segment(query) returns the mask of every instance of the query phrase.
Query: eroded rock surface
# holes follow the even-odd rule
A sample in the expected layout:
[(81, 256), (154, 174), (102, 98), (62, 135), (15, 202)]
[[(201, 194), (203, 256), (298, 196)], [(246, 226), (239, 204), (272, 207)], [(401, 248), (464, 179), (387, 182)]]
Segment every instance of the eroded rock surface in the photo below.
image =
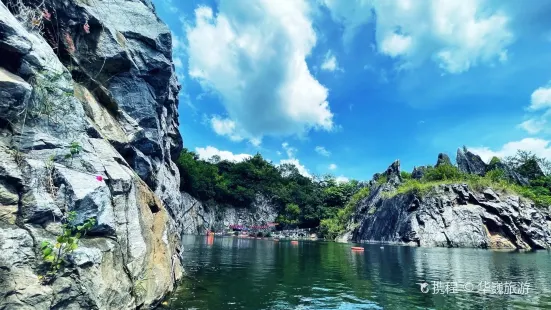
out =
[(276, 206), (263, 196), (258, 195), (255, 202), (249, 207), (245, 208), (239, 208), (205, 204), (197, 200), (187, 193), (182, 193), (182, 205), (175, 217), (179, 219), (179, 226), (181, 231), (186, 234), (203, 234), (210, 229), (221, 231), (232, 225), (242, 225), (250, 227), (274, 222), (278, 214)]
[[(530, 201), (511, 194), (497, 193), (489, 188), (482, 191), (474, 191), (466, 184), (446, 184), (440, 185), (423, 194), (414, 192), (402, 194), (392, 194), (396, 187), (391, 182), (373, 186), (370, 195), (359, 202), (350, 225), (351, 230), (339, 238), (363, 242), (384, 242), (422, 246), (527, 249), (551, 249), (551, 219), (547, 211), (538, 208)], [(391, 167), (397, 167), (395, 162)]]
[(440, 153), (438, 156), (437, 162), (435, 166), (437, 167), (443, 165), (452, 165), (451, 161), (448, 155), (443, 153)]
[(487, 166), (485, 162), (481, 158), (481, 157), (467, 150), (458, 149), (457, 154), (456, 160), (459, 170), (465, 173), (478, 175), (480, 176), (484, 176), (487, 170)]
[[(172, 159), (181, 151), (182, 141), (178, 131), (178, 83), (172, 63), (170, 30), (157, 17), (150, 2), (137, 0), (83, 1), (46, 1), (44, 7), (33, 7), (33, 1), (21, 1), (36, 11), (39, 20), (27, 20), (13, 6), (14, 1), (5, 0), (0, 5), (0, 151), (0, 309), (128, 309), (154, 305), (173, 289), (182, 272), (179, 256), (179, 230), (171, 212), (181, 206), (178, 171)], [(76, 224), (93, 217), (98, 223), (80, 242), (79, 247), (70, 255), (72, 262), (50, 284), (41, 284), (38, 279), (42, 262), (39, 245), (43, 241), (53, 241), (61, 232), (61, 223), (70, 210), (77, 212)]]

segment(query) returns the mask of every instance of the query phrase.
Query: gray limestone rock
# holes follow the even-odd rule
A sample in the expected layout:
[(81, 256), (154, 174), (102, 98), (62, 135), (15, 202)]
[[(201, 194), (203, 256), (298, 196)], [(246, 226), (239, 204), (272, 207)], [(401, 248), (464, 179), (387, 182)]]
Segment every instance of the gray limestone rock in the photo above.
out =
[[(387, 178), (387, 183), (393, 186), (399, 185), (402, 181), (402, 180), (400, 172), (400, 162), (401, 161), (397, 160), (392, 163), (382, 175)], [(374, 178), (374, 180), (378, 180), (376, 179)]]
[(451, 161), (448, 155), (443, 153), (441, 153), (438, 155), (438, 159), (437, 162), (435, 166), (437, 167), (443, 165), (452, 165)]
[(258, 195), (255, 201), (250, 208), (238, 208), (225, 206), (211, 205), (207, 206), (194, 198), (187, 193), (182, 192), (182, 206), (178, 213), (173, 216), (182, 220), (179, 221), (180, 229), (186, 234), (203, 234), (208, 230), (222, 230), (227, 228), (231, 225), (255, 226), (274, 222), (278, 214), (276, 206), (263, 196)]
[(31, 95), (32, 87), (21, 78), (0, 67), (0, 117), (11, 122), (17, 118), (23, 116), (24, 109)]
[(474, 174), (484, 176), (486, 172), (487, 166), (485, 162), (477, 155), (467, 150), (458, 149), (456, 161), (458, 166), (459, 170), (465, 173)]
[[(63, 24), (63, 33), (55, 33), (63, 40), (60, 51), (52, 49), (49, 26), (42, 33), (28, 29), (29, 25), (16, 17), (0, 1), (0, 124), (9, 122), (10, 126), (0, 126), (0, 261), (0, 297), (0, 309), (123, 309), (152, 307), (174, 288), (183, 271), (178, 258), (180, 229), (172, 211), (180, 209), (179, 174), (172, 159), (180, 152), (182, 145), (178, 129), (178, 93), (180, 89), (172, 64), (171, 35), (168, 28), (156, 15), (150, 2), (137, 0), (89, 1), (47, 1), (46, 4), (57, 24)], [(54, 241), (61, 232), (61, 223), (70, 211), (76, 211), (75, 225), (94, 217), (98, 223), (79, 243), (79, 247), (67, 258), (69, 262), (51, 283), (43, 286), (38, 279), (43, 264), (38, 245), (43, 241)], [(135, 284), (139, 281), (146, 291), (138, 294)], [(89, 20), (90, 34), (83, 30), (83, 22)], [(24, 5), (33, 1), (21, 0)]]
[(488, 172), (492, 170), (499, 170), (503, 171), (505, 177), (516, 184), (525, 186), (530, 184), (528, 178), (524, 177), (515, 171), (510, 167), (504, 163), (500, 161), (493, 163), (487, 167), (487, 172)]
[(424, 175), (427, 168), (425, 166), (422, 166), (418, 167), (414, 167), (412, 174), (412, 178), (415, 179), (419, 180), (423, 178)]
[(365, 241), (384, 242), (422, 246), (496, 248), (523, 249), (551, 249), (551, 234), (546, 215), (530, 202), (515, 196), (497, 193), (490, 189), (479, 192), (473, 191), (467, 185), (454, 184), (450, 185), (439, 185), (427, 194), (421, 195), (413, 193), (390, 196), (373, 195), (368, 199), (361, 201), (354, 221), (360, 225), (353, 233), (353, 240), (357, 242)]

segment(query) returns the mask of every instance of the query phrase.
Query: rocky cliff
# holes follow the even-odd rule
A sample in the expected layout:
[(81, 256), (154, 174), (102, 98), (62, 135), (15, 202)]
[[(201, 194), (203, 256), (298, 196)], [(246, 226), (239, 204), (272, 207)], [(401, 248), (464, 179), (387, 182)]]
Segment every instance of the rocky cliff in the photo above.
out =
[(187, 193), (182, 193), (182, 203), (181, 207), (175, 214), (179, 220), (178, 225), (180, 231), (185, 234), (203, 234), (208, 230), (213, 230), (218, 231), (226, 229), (229, 225), (241, 225), (249, 227), (274, 222), (278, 214), (276, 206), (267, 199), (261, 195), (258, 195), (255, 202), (249, 207), (245, 208), (238, 208), (213, 204), (206, 204), (197, 200)]
[[(168, 27), (159, 20), (149, 0), (82, 1), (78, 0), (50, 1), (2, 0), (0, 6), (0, 309), (127, 309), (154, 305), (173, 289), (175, 281), (182, 275), (179, 257), (179, 228), (172, 214), (181, 207), (178, 170), (172, 160), (180, 152), (182, 141), (178, 131), (177, 111), (179, 86), (171, 59), (171, 35)], [(43, 241), (55, 242), (73, 211), (76, 217), (69, 223), (76, 227), (90, 219), (97, 221), (94, 228), (81, 237), (77, 247), (62, 261), (60, 270), (46, 282), (38, 279), (45, 271), (41, 245)]]
[[(343, 240), (352, 240), (358, 242), (384, 242), (422, 246), (496, 248), (519, 249), (551, 249), (551, 218), (547, 210), (536, 208), (533, 202), (512, 194), (499, 193), (489, 188), (477, 191), (466, 184), (439, 184), (427, 192), (414, 191), (398, 194), (394, 191), (401, 182), (399, 162), (395, 162), (385, 173), (387, 183), (371, 183), (372, 188), (370, 194), (359, 202), (350, 224), (348, 232), (339, 238)], [(458, 154), (460, 169), (467, 170), (474, 174), (484, 174), (485, 164), (471, 153), (464, 154), (461, 150)], [(442, 156), (438, 156), (440, 164)]]

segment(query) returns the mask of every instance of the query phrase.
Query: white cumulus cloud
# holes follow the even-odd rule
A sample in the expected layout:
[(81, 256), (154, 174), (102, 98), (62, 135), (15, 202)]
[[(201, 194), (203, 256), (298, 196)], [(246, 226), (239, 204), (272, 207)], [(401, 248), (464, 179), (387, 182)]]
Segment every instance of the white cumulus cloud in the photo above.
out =
[(327, 157), (331, 155), (331, 151), (330, 153), (325, 147), (321, 146), (316, 146), (315, 149), (315, 151), (319, 154), (323, 156), (325, 156)]
[(177, 57), (173, 57), (173, 61), (176, 68), (179, 69), (183, 67), (183, 63), (181, 59), (182, 58)]
[(321, 66), (322, 71), (323, 70), (332, 72), (338, 70), (343, 70), (339, 68), (337, 60), (335, 55), (330, 51), (328, 51), (325, 56), (324, 61)]
[(530, 134), (536, 134), (544, 130), (547, 122), (545, 119), (530, 119), (525, 121), (518, 125), (519, 128), (523, 129)]
[(329, 165), (328, 169), (331, 170), (336, 170), (337, 169), (337, 165), (333, 163)]
[(290, 146), (289, 143), (285, 142), (283, 144), (282, 142), (282, 147), (286, 153), (289, 158), (294, 158), (296, 154), (297, 150), (296, 148)]
[(551, 108), (551, 86), (547, 86), (549, 87), (540, 87), (533, 92), (531, 96), (531, 102), (530, 109), (533, 110), (539, 110), (544, 109)]
[(312, 176), (309, 172), (307, 168), (303, 165), (302, 165), (298, 159), (294, 158), (289, 158), (291, 159), (285, 159), (280, 161), (280, 165), (285, 164), (290, 164), (295, 166), (300, 174), (306, 177), (311, 178), (312, 178)]
[(540, 87), (533, 91), (530, 98), (530, 104), (527, 109), (529, 112), (525, 117), (530, 118), (517, 126), (522, 129), (523, 129), (530, 134), (537, 134), (541, 132), (548, 133), (550, 132), (547, 125), (548, 121), (551, 117), (551, 82), (546, 86)]
[[(282, 147), (286, 154), (288, 158), (280, 160), (279, 164), (278, 165), (286, 164), (290, 164), (295, 166), (301, 175), (306, 176), (304, 177), (312, 178), (312, 176), (308, 170), (304, 165), (300, 163), (299, 159), (296, 158), (297, 148), (293, 147), (287, 142), (283, 142)], [(279, 154), (281, 154), (280, 151)]]
[(347, 1), (323, 0), (324, 4), (330, 9), (332, 17), (345, 26), (345, 41), (350, 41), (361, 25), (371, 21), (375, 21), (377, 47), (380, 52), (393, 57), (402, 57), (407, 65), (417, 65), (430, 59), (448, 73), (460, 73), (480, 64), (487, 63), (502, 62), (507, 60), (507, 48), (515, 39), (510, 27), (510, 17), (500, 10), (495, 1), (485, 0), (465, 0), (461, 1), (433, 0), (420, 1), (412, 0), (397, 0), (393, 1), (381, 0), (353, 0)]
[(302, 135), (311, 130), (333, 130), (333, 116), (327, 100), (328, 90), (311, 75), (305, 60), (316, 43), (316, 35), (310, 17), (310, 3), (304, 0), (288, 1), (273, 1), (269, 0), (247, 1), (219, 0), (216, 15), (210, 7), (202, 6), (196, 9), (194, 23), (187, 23), (185, 28), (188, 44), (187, 50), (189, 70), (189, 75), (199, 81), (202, 87), (219, 95), (227, 113), (234, 126), (229, 137), (237, 136), (258, 142), (265, 135), (281, 136), (290, 135)]
[(398, 34), (394, 33), (384, 38), (380, 45), (381, 51), (386, 54), (393, 57), (399, 56), (407, 53), (411, 46), (412, 41), (411, 37)]
[(502, 158), (508, 156), (512, 156), (516, 154), (518, 150), (523, 150), (532, 152), (538, 156), (546, 158), (551, 160), (551, 141), (546, 140), (537, 138), (524, 138), (524, 139), (507, 143), (498, 150), (493, 150), (487, 147), (469, 147), (469, 150), (476, 154), (478, 154), (484, 161), (489, 162), (492, 157), (496, 156)]
[(240, 135), (236, 133), (236, 126), (235, 122), (230, 119), (223, 119), (218, 116), (213, 116), (210, 120), (211, 125), (213, 129), (218, 135), (227, 136), (230, 140), (235, 141), (240, 141), (244, 139)]
[(340, 184), (344, 183), (348, 183), (350, 181), (349, 178), (348, 178), (344, 176), (340, 176), (336, 177), (336, 182)]
[(216, 148), (212, 146), (208, 146), (204, 148), (199, 147), (195, 148), (195, 151), (198, 155), (200, 159), (204, 160), (208, 160), (215, 156), (219, 156), (221, 160), (226, 160), (234, 162), (239, 162), (243, 161), (252, 157), (251, 155), (247, 154), (235, 154), (229, 151), (223, 151)]

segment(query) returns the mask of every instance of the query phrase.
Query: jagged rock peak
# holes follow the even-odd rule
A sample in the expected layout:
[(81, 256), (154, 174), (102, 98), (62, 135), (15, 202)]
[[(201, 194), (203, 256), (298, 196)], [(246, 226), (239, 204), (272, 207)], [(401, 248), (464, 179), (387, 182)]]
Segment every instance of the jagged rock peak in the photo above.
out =
[(412, 178), (415, 179), (419, 180), (423, 178), (424, 175), (427, 168), (426, 166), (422, 166), (418, 167), (414, 167), (412, 174)]
[(400, 173), (400, 161), (398, 160), (396, 160), (389, 166), (385, 172), (385, 175), (389, 176), (394, 175), (399, 175)]
[(452, 165), (451, 161), (448, 155), (443, 153), (440, 153), (438, 156), (438, 161), (437, 159), (436, 167), (443, 165)]
[(494, 158), (487, 167), (487, 171), (495, 170), (499, 170), (503, 171), (505, 177), (512, 181), (513, 182), (520, 185), (525, 186), (530, 184), (529, 179), (521, 175), (509, 166), (497, 158)]
[(395, 185), (401, 183), (402, 179), (401, 180), (400, 169), (400, 162), (401, 161), (397, 160), (390, 165), (384, 173), (384, 176), (388, 177), (387, 178), (388, 182)]
[(487, 170), (487, 164), (482, 160), (480, 156), (473, 153), (464, 148), (463, 149), (459, 148), (457, 152), (457, 156), (456, 160), (459, 170), (465, 173), (474, 174), (484, 176)]

